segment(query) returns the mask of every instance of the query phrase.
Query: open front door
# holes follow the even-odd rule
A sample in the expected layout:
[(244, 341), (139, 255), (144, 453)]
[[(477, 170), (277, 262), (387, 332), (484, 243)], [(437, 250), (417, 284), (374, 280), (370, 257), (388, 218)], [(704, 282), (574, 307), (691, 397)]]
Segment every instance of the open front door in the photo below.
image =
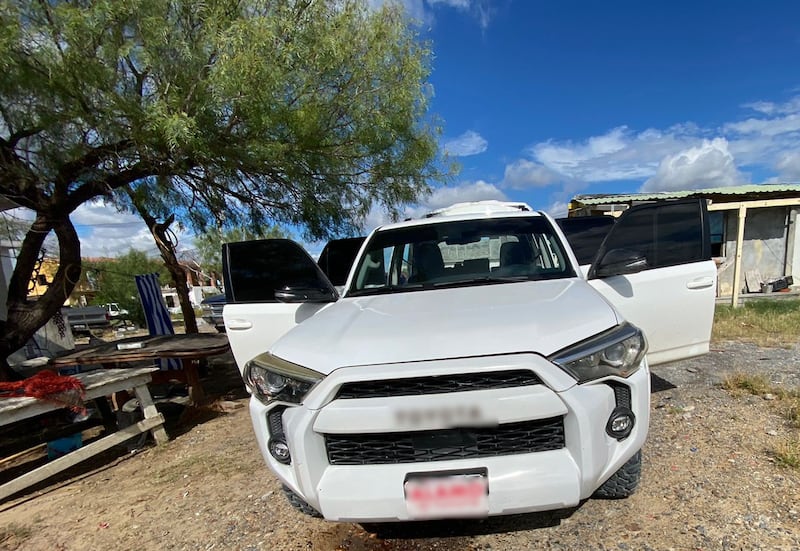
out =
[(284, 239), (267, 239), (223, 244), (223, 268), (227, 303), (223, 311), (223, 317), (230, 344), (240, 372), (249, 360), (270, 348), (274, 342), (296, 325), (315, 314), (338, 297), (334, 287), (319, 267), (303, 248), (292, 241)]
[(589, 271), (589, 282), (615, 306), (626, 319), (643, 330), (649, 344), (648, 361), (652, 365), (708, 353), (713, 318), (716, 288), (716, 267), (710, 256), (708, 217), (705, 201), (699, 199), (637, 205), (625, 212), (610, 229)]

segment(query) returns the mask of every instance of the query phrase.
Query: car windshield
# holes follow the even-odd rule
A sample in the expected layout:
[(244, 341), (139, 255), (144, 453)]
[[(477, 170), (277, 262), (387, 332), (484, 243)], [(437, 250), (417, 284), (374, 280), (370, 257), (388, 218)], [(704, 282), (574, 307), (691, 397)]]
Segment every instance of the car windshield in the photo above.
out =
[(575, 273), (558, 238), (547, 220), (539, 216), (432, 222), (423, 225), (379, 231), (374, 234), (358, 264), (353, 280), (347, 294), (353, 296), (414, 291), (460, 286), (496, 284), (523, 281), (573, 277)]

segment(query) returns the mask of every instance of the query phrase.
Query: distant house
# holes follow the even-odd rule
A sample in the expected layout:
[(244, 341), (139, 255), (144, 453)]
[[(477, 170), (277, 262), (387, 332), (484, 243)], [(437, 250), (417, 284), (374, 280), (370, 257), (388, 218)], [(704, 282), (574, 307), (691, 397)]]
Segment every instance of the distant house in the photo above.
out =
[(800, 211), (800, 184), (762, 184), (684, 191), (655, 193), (578, 195), (570, 201), (568, 216), (610, 215), (617, 216), (632, 205), (649, 202), (685, 198), (699, 197), (708, 200), (712, 253), (718, 265), (718, 296), (731, 298), (737, 304), (740, 293), (761, 292), (761, 283), (787, 276), (793, 276), (796, 288), (800, 283), (800, 235), (797, 224)]

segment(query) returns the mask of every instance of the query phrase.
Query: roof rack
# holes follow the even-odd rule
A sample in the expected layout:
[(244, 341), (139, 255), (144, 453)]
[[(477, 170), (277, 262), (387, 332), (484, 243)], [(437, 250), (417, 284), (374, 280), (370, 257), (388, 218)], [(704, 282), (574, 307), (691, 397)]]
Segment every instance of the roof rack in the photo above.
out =
[(447, 216), (471, 214), (483, 214), (488, 215), (496, 213), (509, 212), (526, 212), (534, 210), (528, 204), (520, 202), (507, 202), (495, 200), (488, 200), (484, 201), (463, 202), (430, 212), (423, 217), (428, 218), (442, 216)]

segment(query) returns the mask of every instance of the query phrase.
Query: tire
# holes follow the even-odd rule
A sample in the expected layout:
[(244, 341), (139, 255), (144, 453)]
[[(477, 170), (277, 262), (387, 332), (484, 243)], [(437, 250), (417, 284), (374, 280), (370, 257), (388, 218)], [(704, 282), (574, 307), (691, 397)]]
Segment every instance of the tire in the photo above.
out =
[(295, 493), (291, 489), (284, 485), (282, 488), (287, 499), (294, 509), (314, 518), (323, 518), (321, 514)]
[(634, 493), (639, 483), (641, 476), (641, 469), (642, 455), (640, 449), (608, 479), (596, 490), (593, 497), (605, 499), (620, 499), (629, 497)]

